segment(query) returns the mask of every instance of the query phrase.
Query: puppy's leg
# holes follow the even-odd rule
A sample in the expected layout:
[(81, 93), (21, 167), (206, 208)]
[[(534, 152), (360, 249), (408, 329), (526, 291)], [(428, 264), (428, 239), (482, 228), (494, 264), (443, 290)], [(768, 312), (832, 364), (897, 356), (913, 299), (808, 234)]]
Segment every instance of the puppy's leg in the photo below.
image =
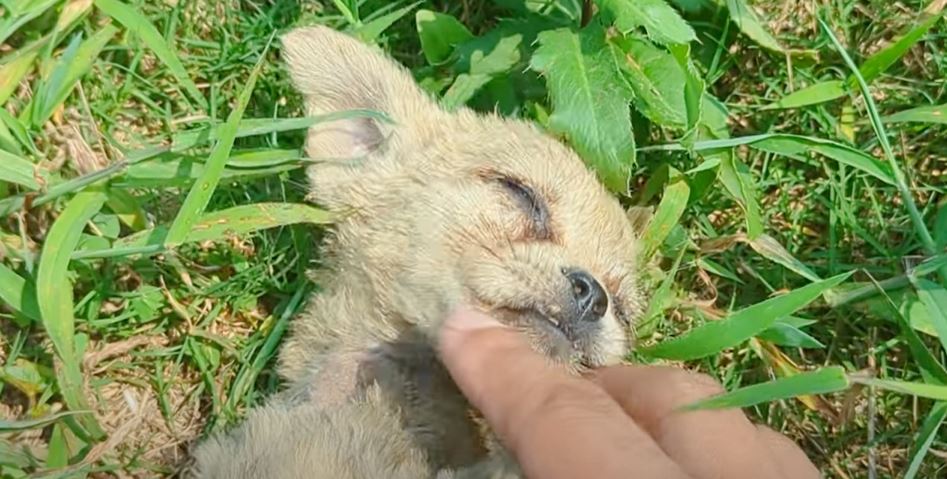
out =
[(295, 404), (278, 401), (253, 411), (242, 425), (229, 433), (211, 438), (199, 446), (195, 453), (194, 479), (251, 479), (262, 478), (285, 479), (327, 479), (396, 478), (413, 479), (433, 476), (424, 453), (414, 445), (407, 432), (402, 429), (399, 415), (384, 399), (377, 387), (373, 387), (361, 398), (327, 410), (322, 410), (310, 402)]

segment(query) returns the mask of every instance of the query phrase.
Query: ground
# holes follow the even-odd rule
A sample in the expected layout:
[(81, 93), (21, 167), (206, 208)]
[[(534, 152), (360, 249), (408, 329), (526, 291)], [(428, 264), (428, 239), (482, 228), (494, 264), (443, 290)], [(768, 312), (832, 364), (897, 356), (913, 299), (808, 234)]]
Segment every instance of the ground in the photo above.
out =
[[(244, 118), (300, 117), (300, 102), (288, 80), (272, 36), (295, 25), (319, 23), (343, 29), (353, 20), (343, 9), (356, 2), (362, 20), (389, 4), (385, 1), (167, 0), (130, 2), (167, 41), (207, 105), (201, 107), (169, 64), (142, 38), (122, 25), (101, 52), (88, 58), (90, 69), (43, 122), (26, 121), (23, 156), (36, 162), (37, 179), (50, 185), (67, 185), (60, 195), (33, 195), (1, 182), (0, 201), (6, 219), (0, 226), (1, 296), (5, 303), (0, 334), (0, 477), (69, 471), (112, 477), (154, 477), (179, 473), (195, 440), (233, 424), (280, 386), (272, 362), (287, 322), (320, 280), (308, 274), (319, 262), (320, 225), (286, 224), (243, 234), (231, 231), (169, 250), (73, 260), (67, 274), (74, 294), (56, 289), (55, 301), (72, 302), (85, 399), (107, 436), (90, 442), (73, 434), (59, 380), (56, 347), (32, 305), (10, 303), (22, 287), (8, 273), (34, 279), (50, 246), (48, 240), (74, 193), (89, 185), (64, 182), (119, 165), (125, 169), (108, 183), (106, 206), (83, 230), (78, 249), (174, 221), (184, 198), (214, 144), (125, 165), (147, 148), (176, 146), (180, 132), (228, 118), (261, 53), (267, 51)], [(728, 106), (730, 134), (735, 137), (775, 131), (838, 140), (883, 159), (865, 101), (856, 93), (827, 103), (791, 109), (764, 109), (765, 105), (817, 81), (845, 79), (849, 71), (816, 22), (820, 14), (858, 64), (895, 42), (925, 8), (937, 12), (945, 2), (868, 0), (750, 1), (768, 30), (795, 54), (776, 54), (739, 33), (722, 8), (691, 9), (713, 0), (675, 0), (699, 34), (694, 56), (711, 93)], [(754, 177), (766, 231), (792, 259), (824, 277), (855, 270), (854, 281), (897, 279), (926, 256), (898, 190), (822, 157), (787, 158), (741, 147), (736, 150)], [(744, 212), (722, 188), (712, 188), (685, 209), (676, 233), (688, 236), (698, 248), (672, 277), (672, 298), (641, 337), (646, 346), (808, 281), (732, 235), (745, 232)], [(828, 477), (901, 477), (932, 401), (866, 387), (805, 401), (786, 399), (746, 408), (753, 418), (796, 439)], [(755, 339), (710, 357), (681, 364), (719, 378), (728, 389), (772, 379), (782, 368), (836, 365), (884, 378), (919, 381), (919, 364), (897, 322), (876, 295), (866, 301), (818, 303), (799, 314), (816, 321), (804, 331), (822, 347), (779, 346)], [(0, 94), (0, 103), (8, 114), (18, 118), (56, 78), (55, 60), (65, 54), (71, 35), (29, 63), (28, 72), (11, 85), (12, 64), (71, 11), (82, 13), (72, 31), (93, 35), (109, 24), (108, 1), (45, 1), (54, 6), (16, 30), (7, 22), (13, 2), (0, 2)], [(305, 186), (298, 153), (302, 138), (299, 129), (237, 139), (232, 162), (205, 210), (216, 211), (253, 202), (304, 202)], [(943, 246), (947, 239), (947, 149), (942, 122), (888, 125), (893, 149), (922, 218)], [(947, 33), (941, 20), (870, 85), (882, 116), (909, 108), (947, 103)], [(378, 36), (378, 43), (422, 78), (431, 71), (422, 54), (413, 12), (422, 8), (453, 14), (476, 35), (490, 30), (509, 1), (426, 1), (420, 2)], [(655, 152), (639, 154), (629, 206), (657, 205), (661, 196), (640, 194), (667, 163), (681, 158)], [(947, 435), (936, 433), (919, 477), (940, 477), (947, 452)], [(639, 136), (639, 146), (668, 143), (676, 137), (658, 128)], [(915, 322), (917, 309), (901, 297), (903, 286), (889, 291)], [(0, 129), (0, 153), (9, 137), (20, 143), (20, 131)], [(674, 256), (656, 258), (655, 270), (670, 271)], [(935, 334), (920, 337), (943, 360)], [(511, 113), (536, 118), (536, 109), (522, 108)]]

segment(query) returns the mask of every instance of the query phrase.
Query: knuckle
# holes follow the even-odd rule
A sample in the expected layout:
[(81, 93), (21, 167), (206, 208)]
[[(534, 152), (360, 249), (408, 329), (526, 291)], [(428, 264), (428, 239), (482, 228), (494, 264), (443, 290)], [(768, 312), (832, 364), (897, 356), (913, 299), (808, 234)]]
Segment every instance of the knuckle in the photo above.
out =
[(674, 379), (674, 386), (677, 399), (682, 402), (690, 402), (698, 400), (723, 393), (725, 391), (719, 382), (708, 375), (685, 370), (679, 370)]

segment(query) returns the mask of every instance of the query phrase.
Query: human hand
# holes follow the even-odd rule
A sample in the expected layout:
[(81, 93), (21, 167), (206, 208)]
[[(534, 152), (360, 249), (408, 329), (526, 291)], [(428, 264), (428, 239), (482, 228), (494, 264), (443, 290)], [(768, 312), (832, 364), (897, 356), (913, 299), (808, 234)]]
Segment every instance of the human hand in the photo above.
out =
[(521, 335), (481, 313), (461, 309), (447, 319), (438, 341), (443, 362), (466, 397), (477, 407), (529, 477), (552, 479), (581, 477), (650, 479), (655, 478), (782, 478), (803, 479), (820, 477), (819, 472), (794, 442), (770, 429), (752, 424), (740, 410), (677, 411), (679, 407), (723, 391), (713, 379), (676, 368), (626, 365), (598, 369), (589, 379), (578, 378), (555, 366), (530, 348)]

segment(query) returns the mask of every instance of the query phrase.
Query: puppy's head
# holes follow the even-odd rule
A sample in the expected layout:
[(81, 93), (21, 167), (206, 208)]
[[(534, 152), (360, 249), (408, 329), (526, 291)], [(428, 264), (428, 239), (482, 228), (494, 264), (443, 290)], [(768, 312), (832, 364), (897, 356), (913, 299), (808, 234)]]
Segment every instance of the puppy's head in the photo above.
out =
[(420, 90), (408, 72), (380, 52), (345, 35), (323, 27), (297, 29), (283, 38), (283, 53), (297, 87), (303, 93), (310, 116), (360, 109), (383, 112), (391, 121), (359, 116), (314, 125), (307, 136), (307, 155), (315, 161), (309, 172), (313, 200), (343, 216), (329, 245), (337, 282), (373, 312), (432, 333), (451, 307), (462, 301), (480, 307), (525, 333), (537, 349), (562, 362), (595, 366), (616, 362), (628, 349), (632, 322), (641, 309), (636, 277), (636, 236), (618, 202), (609, 195), (574, 152), (525, 123), (466, 111), (445, 112)]

